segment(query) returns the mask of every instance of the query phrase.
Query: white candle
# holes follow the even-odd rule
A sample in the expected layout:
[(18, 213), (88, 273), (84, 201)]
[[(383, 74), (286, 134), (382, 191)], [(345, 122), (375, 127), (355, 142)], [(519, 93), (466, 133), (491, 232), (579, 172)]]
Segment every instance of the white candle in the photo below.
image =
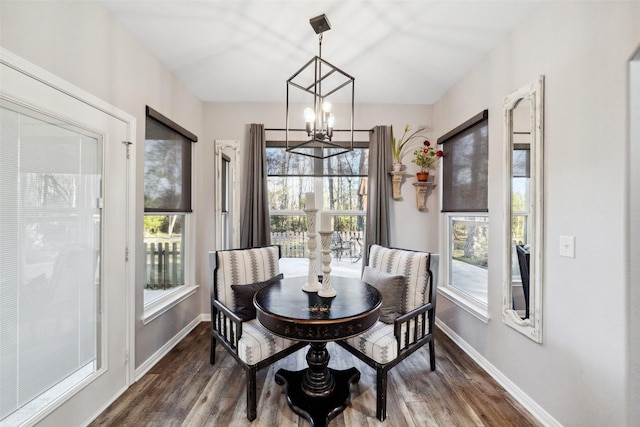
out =
[(306, 205), (305, 209), (309, 210), (314, 209), (315, 209), (315, 193), (311, 192), (308, 192), (305, 194), (306, 198)]
[(333, 227), (332, 220), (333, 220), (331, 212), (322, 211), (320, 215), (321, 215), (320, 231), (323, 232), (331, 232), (333, 231)]

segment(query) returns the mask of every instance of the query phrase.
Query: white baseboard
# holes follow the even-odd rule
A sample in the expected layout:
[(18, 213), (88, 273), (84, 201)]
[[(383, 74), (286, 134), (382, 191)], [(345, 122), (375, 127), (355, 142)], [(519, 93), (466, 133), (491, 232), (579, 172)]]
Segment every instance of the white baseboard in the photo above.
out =
[(550, 427), (562, 427), (562, 425), (516, 385), (507, 377), (444, 323), (436, 317), (436, 325), (457, 345), (482, 368), (522, 405), (540, 422), (544, 425)]
[(138, 367), (135, 369), (134, 376), (134, 382), (137, 382), (141, 378), (157, 363), (176, 345), (190, 333), (202, 320), (202, 315), (197, 317), (179, 332), (170, 340), (166, 343), (151, 356)]

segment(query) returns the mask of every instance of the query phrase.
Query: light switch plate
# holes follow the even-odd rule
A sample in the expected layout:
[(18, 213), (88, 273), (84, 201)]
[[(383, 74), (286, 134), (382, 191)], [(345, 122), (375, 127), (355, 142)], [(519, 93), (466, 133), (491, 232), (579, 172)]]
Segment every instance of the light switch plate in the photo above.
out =
[(559, 255), (564, 257), (575, 258), (575, 237), (571, 236), (560, 236), (559, 247)]

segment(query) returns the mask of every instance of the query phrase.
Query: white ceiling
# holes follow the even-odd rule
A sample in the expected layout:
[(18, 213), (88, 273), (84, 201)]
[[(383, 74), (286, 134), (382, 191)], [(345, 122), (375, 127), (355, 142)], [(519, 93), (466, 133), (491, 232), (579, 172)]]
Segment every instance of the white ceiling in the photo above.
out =
[(186, 0), (154, 1), (146, 0), (128, 1), (102, 0), (106, 7), (190, 89), (203, 101), (224, 102), (285, 102), (286, 80), (318, 52), (318, 38), (308, 19), (326, 13), (332, 28), (323, 35), (322, 58), (355, 77), (355, 103), (410, 104), (433, 104), (530, 13), (541, 0), (462, 1), (333, 0), (329, 1), (291, 0), (216, 0), (200, 1)]

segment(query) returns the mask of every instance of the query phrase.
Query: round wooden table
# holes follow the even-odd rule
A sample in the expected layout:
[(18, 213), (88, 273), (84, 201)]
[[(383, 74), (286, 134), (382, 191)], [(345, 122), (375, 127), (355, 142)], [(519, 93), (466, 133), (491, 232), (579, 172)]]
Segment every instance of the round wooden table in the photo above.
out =
[(334, 297), (328, 298), (319, 297), (316, 293), (307, 293), (301, 289), (307, 278), (303, 277), (287, 278), (268, 286), (257, 292), (254, 298), (258, 321), (275, 334), (290, 339), (309, 342), (310, 346), (306, 358), (309, 367), (300, 371), (291, 371), (280, 369), (276, 374), (276, 383), (286, 386), (287, 402), (293, 411), (308, 420), (311, 425), (315, 427), (327, 425), (329, 421), (345, 409), (350, 402), (350, 385), (359, 381), (360, 373), (355, 367), (345, 370), (335, 370), (328, 367), (330, 356), (326, 348), (327, 342), (343, 339), (360, 334), (374, 325), (379, 316), (379, 309), (382, 301), (381, 296), (377, 289), (355, 278), (336, 277), (331, 276), (332, 285), (338, 294)]

